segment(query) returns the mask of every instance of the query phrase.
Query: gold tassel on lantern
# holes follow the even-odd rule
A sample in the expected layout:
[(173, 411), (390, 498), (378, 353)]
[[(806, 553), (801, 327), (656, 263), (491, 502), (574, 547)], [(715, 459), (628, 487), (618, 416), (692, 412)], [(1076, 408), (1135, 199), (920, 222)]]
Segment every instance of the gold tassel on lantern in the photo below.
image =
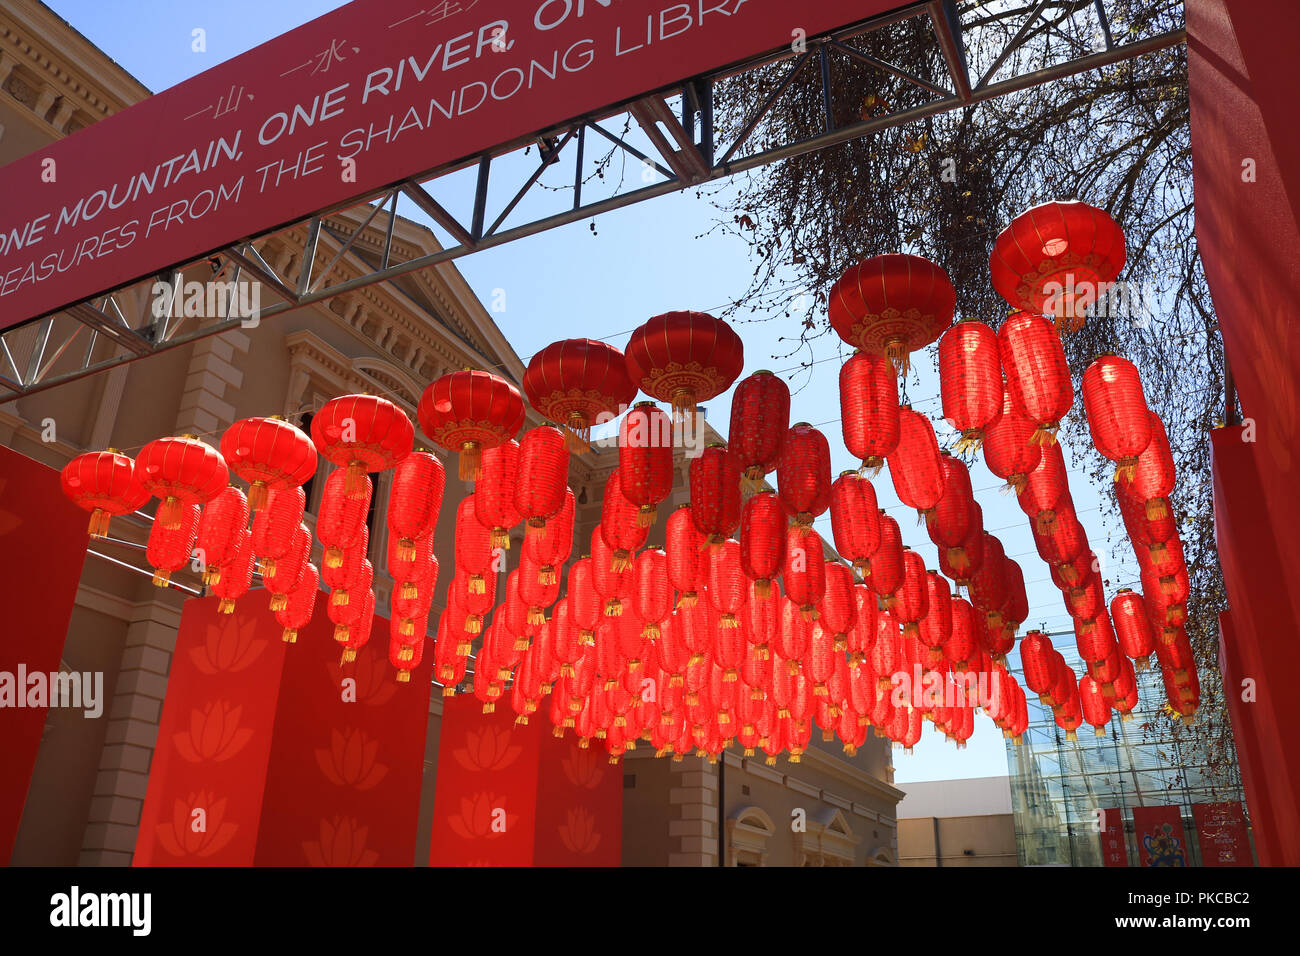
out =
[(342, 549), (338, 547), (330, 547), (325, 550), (324, 555), (324, 562), (327, 567), (334, 568), (341, 567), (344, 561), (344, 554)]
[(158, 587), (168, 587), (170, 580), (171, 571), (162, 569), (156, 569), (151, 582)]
[(410, 681), (410, 671), (401, 668), (396, 675), (396, 682), (407, 683)]
[(220, 600), (218, 607), (218, 612), (222, 614), (233, 614), (236, 603), (234, 599), (223, 599)]
[(283, 629), (282, 636), (282, 642), (291, 644), (296, 643), (298, 633), (297, 629), (287, 627)]
[(269, 604), (270, 611), (277, 611), (284, 610), (287, 606), (287, 595), (283, 594), (273, 594)]
[(467, 441), (462, 444), (458, 461), (458, 476), (463, 481), (477, 481), (481, 474), (481, 468), (482, 450), (480, 444), (476, 441)]
[(647, 528), (653, 526), (657, 521), (657, 517), (658, 509), (656, 505), (641, 505), (638, 511), (637, 521), (638, 527)]
[(255, 514), (265, 508), (268, 500), (269, 495), (267, 486), (265, 482), (261, 480), (255, 480), (250, 485), (247, 498), (250, 514)]
[(364, 461), (354, 460), (347, 465), (347, 474), (345, 484), (345, 495), (349, 498), (363, 498), (368, 484), (367, 477), (368, 470)]
[(486, 589), (484, 576), (479, 574), (471, 574), (468, 578), (468, 584), (467, 589), (470, 594), (482, 594), (486, 593)]
[(351, 647), (345, 647), (341, 656), (341, 664), (352, 663), (356, 658), (356, 649)]

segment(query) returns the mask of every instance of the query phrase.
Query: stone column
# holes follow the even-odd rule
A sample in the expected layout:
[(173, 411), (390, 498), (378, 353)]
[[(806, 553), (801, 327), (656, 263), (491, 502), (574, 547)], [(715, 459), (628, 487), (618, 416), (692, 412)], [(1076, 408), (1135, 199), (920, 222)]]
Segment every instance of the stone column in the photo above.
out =
[(719, 793), (718, 764), (711, 765), (704, 757), (688, 756), (681, 761), (671, 763), (672, 783), (668, 796), (674, 812), (669, 824), (669, 839), (676, 841), (669, 859), (669, 866), (717, 866), (719, 847), (717, 824)]

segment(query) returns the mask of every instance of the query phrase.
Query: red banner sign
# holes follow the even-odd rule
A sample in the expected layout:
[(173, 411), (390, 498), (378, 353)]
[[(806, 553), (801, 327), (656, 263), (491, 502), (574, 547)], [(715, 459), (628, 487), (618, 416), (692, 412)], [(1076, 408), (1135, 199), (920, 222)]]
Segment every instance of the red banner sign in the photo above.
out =
[(1185, 867), (1189, 865), (1186, 836), (1179, 806), (1146, 806), (1133, 808), (1135, 832), (1140, 865), (1144, 867)]
[(441, 727), (430, 862), (433, 866), (617, 866), (621, 863), (622, 767), (610, 765), (603, 747), (579, 748), (572, 731), (557, 740), (544, 714), (533, 714), (528, 725), (516, 724), (512, 708), (500, 703), (492, 714), (482, 714), (480, 701), (468, 694), (446, 700)]
[(1202, 865), (1208, 867), (1252, 866), (1253, 862), (1248, 832), (1241, 802), (1236, 801), (1196, 805), (1192, 807), (1202, 859)]
[(1100, 821), (1102, 828), (1100, 838), (1103, 862), (1107, 867), (1129, 867), (1127, 847), (1124, 829), (1122, 809), (1115, 808), (1102, 811), (1103, 815)]
[(0, 329), (46, 313), (391, 184), (581, 116), (830, 29), (866, 19), (898, 5), (898, 0), (819, 0), (814, 4), (790, 4), (782, 0), (690, 0), (686, 2), (619, 0), (357, 0), (8, 166), (0, 174)]
[[(0, 776), (0, 862), (8, 863), (13, 849), (50, 704), (81, 708), (89, 719), (96, 716), (106, 719), (107, 703), (103, 699), (103, 679), (99, 674), (99, 699), (92, 702), (95, 674), (60, 674), (60, 663), (86, 551), (88, 515), (63, 496), (57, 471), (0, 445), (0, 548), (10, 572), (0, 575), (0, 603), (5, 615), (4, 637), (0, 642), (0, 737), (4, 771)], [(39, 575), (39, 586), (34, 589), (28, 570)]]

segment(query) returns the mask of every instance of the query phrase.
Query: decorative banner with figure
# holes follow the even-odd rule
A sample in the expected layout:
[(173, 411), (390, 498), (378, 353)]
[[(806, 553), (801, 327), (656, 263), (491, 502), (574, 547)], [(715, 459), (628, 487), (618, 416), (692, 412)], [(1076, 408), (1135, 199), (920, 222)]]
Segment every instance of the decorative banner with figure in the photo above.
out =
[(1135, 831), (1140, 865), (1144, 867), (1185, 867), (1189, 865), (1186, 836), (1181, 816), (1181, 809), (1177, 806), (1147, 806), (1133, 808)]

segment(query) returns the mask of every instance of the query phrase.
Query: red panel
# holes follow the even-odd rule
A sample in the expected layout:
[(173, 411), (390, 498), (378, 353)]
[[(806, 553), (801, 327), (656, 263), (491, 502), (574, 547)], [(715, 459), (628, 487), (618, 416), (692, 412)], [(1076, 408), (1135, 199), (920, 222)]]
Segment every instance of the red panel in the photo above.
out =
[(234, 615), (218, 614), (216, 596), (185, 602), (168, 682), (133, 861), (135, 866), (246, 865), (253, 864), (286, 648), (265, 591), (258, 588), (239, 600)]
[(1229, 867), (1252, 866), (1252, 859), (1249, 838), (1241, 802), (1232, 801), (1212, 804), (1195, 804), (1192, 808), (1197, 830), (1203, 865), (1209, 867)]
[(1133, 808), (1135, 831), (1140, 865), (1144, 867), (1187, 867), (1190, 863), (1187, 852), (1187, 841), (1179, 806), (1146, 806)]
[(376, 615), (370, 641), (358, 651), (354, 663), (339, 665), (340, 651), (324, 608), (328, 597), (322, 594), (315, 617), (287, 652), (270, 757), (272, 772), (267, 780), (255, 865), (303, 866), (413, 865), (432, 676), (432, 654), (413, 672), (409, 683), (398, 683), (387, 655), (388, 620)]
[(1100, 835), (1103, 864), (1108, 867), (1129, 867), (1127, 848), (1123, 825), (1123, 816), (1121, 808), (1104, 810), (1104, 828)]
[(1230, 601), (1231, 645), (1226, 652), (1225, 692), (1238, 746), (1248, 806), (1257, 821), (1256, 842), (1261, 862), (1269, 865), (1300, 864), (1300, 810), (1294, 797), (1300, 790), (1300, 741), (1291, 729), (1300, 726), (1300, 696), (1293, 693), (1287, 676), (1300, 672), (1300, 646), (1293, 637), (1299, 632), (1293, 602), (1294, 581), (1283, 548), (1294, 535), (1279, 524), (1262, 488), (1264, 451), (1258, 442), (1245, 442), (1246, 430), (1241, 426), (1216, 430), (1212, 436), (1216, 539), (1225, 585)]
[(441, 725), (430, 858), (432, 866), (525, 866), (532, 865), (541, 738), (544, 720), (534, 715), (529, 725), (515, 725), (515, 713), (500, 702), (492, 714), (483, 714), (481, 701), (469, 694), (445, 699)]
[(543, 734), (541, 747), (542, 783), (538, 795), (534, 864), (541, 866), (620, 866), (621, 861), (623, 762), (611, 766), (607, 751), (598, 745), (584, 749), (578, 746), (576, 736), (570, 731), (561, 739), (548, 732)]
[[(0, 549), (6, 556), (6, 572), (0, 575), (0, 606), (5, 609), (4, 637), (0, 642), (0, 737), (4, 771), (0, 776), (0, 861), (10, 859), (49, 708), (34, 694), (28, 707), (29, 675), (50, 674), (58, 671), (86, 552), (89, 514), (70, 503), (60, 489), (59, 472), (0, 445)], [(100, 700), (105, 720), (109, 702)]]
[[(790, 43), (796, 29), (811, 35), (874, 16), (899, 5), (898, 0), (819, 0), (814, 4), (791, 4), (783, 0), (702, 0), (654, 5), (607, 0), (459, 0), (430, 4), (423, 0), (357, 0), (5, 168), (0, 174), (5, 216), (0, 221), (0, 329), (158, 270), (420, 173), (576, 117)], [(505, 24), (504, 51), (493, 50), (493, 35)], [(356, 161), (351, 181), (341, 173), (348, 157)]]

